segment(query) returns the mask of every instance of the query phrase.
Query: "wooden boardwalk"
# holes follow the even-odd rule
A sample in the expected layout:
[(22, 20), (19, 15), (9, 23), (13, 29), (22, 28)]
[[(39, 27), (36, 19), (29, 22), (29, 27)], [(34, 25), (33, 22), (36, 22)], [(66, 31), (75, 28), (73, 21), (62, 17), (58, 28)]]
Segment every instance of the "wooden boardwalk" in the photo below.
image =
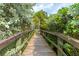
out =
[(38, 34), (34, 34), (34, 35), (29, 42), (29, 43), (22, 54), (22, 56), (55, 56), (56, 55), (54, 51), (50, 48), (45, 40), (44, 38), (43, 40), (43, 38), (40, 34), (36, 33)]

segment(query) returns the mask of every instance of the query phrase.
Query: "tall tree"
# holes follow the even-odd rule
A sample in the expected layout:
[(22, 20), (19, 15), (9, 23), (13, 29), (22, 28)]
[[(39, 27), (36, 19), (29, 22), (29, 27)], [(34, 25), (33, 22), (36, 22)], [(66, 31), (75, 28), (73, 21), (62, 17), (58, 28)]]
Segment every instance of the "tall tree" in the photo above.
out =
[(36, 24), (42, 29), (46, 29), (47, 28), (47, 24), (46, 21), (48, 17), (46, 12), (42, 10), (39, 11), (34, 14), (34, 15), (33, 19)]

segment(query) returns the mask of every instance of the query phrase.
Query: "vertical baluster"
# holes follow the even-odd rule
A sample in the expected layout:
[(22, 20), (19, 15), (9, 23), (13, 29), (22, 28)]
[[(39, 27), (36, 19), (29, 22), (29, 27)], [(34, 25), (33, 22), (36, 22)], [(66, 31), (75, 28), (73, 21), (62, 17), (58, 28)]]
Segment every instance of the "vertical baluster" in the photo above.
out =
[[(26, 34), (28, 33), (23, 33), (21, 39), (22, 43), (20, 44), (24, 44), (25, 38), (26, 36), (27, 38)], [(24, 45), (20, 52), (21, 54), (21, 56), (24, 50), (24, 46), (25, 47)]]
[[(57, 44), (61, 49), (63, 44), (63, 42), (64, 41), (59, 38), (57, 38)], [(61, 50), (60, 52), (57, 48), (57, 52), (58, 56), (62, 56)], [(62, 50), (63, 50), (64, 49), (62, 49)]]
[[(17, 51), (17, 47), (22, 45), (22, 33), (18, 39), (17, 41), (16, 39), (16, 51)], [(21, 50), (16, 53), (16, 55), (21, 55), (22, 51)], [(19, 48), (20, 50), (20, 47)]]
[[(17, 47), (22, 45), (22, 41), (21, 43), (22, 39), (20, 37), (17, 41), (16, 45), (16, 49)], [(17, 51), (17, 55), (21, 55), (21, 51), (22, 53), (21, 49), (18, 53)]]

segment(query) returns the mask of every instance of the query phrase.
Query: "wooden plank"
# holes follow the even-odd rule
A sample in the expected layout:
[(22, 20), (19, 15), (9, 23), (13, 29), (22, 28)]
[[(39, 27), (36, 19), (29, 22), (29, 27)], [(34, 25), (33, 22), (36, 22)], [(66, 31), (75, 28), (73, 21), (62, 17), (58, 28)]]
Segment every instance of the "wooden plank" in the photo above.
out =
[(52, 41), (47, 38), (44, 34), (42, 34), (43, 36), (44, 37), (53, 45), (60, 51), (61, 54), (62, 52), (62, 55), (67, 56), (61, 48)]
[(6, 46), (12, 42), (16, 40), (16, 38), (22, 34), (21, 31), (20, 33), (14, 34), (14, 35), (9, 37), (6, 39), (0, 41), (0, 49), (4, 48)]
[[(63, 44), (63, 40), (61, 40), (58, 36), (57, 41), (57, 45), (62, 49), (62, 47), (61, 47)], [(62, 56), (63, 55), (59, 50), (58, 48), (57, 51), (58, 56)], [(62, 50), (62, 51), (63, 51), (64, 50)]]
[(52, 49), (51, 49), (43, 38), (39, 33), (35, 33), (33, 37), (31, 39), (29, 43), (24, 51), (22, 55), (25, 56), (51, 56), (56, 55)]
[(28, 31), (20, 32), (13, 35), (7, 38), (0, 41), (0, 50), (7, 46), (9, 44), (16, 40), (18, 40), (16, 39), (20, 37), (25, 33), (27, 33), (32, 31), (34, 30), (30, 30)]
[(74, 47), (79, 49), (79, 40), (66, 35), (56, 32), (52, 32), (41, 30), (42, 31), (47, 33), (50, 34), (54, 35), (62, 39), (63, 40), (64, 40), (74, 46)]
[[(11, 48), (11, 49), (7, 51), (5, 48), (6, 52), (4, 52), (5, 54), (3, 55), (14, 55), (18, 53), (20, 51), (21, 51), (24, 46), (27, 42), (27, 39), (28, 41), (34, 32), (32, 31), (27, 32), (23, 31), (25, 32), (20, 32), (15, 34), (12, 36), (8, 37), (8, 38), (1, 41), (0, 42), (0, 51), (4, 51), (1, 49), (5, 49), (3, 48), (10, 46), (10, 43), (11, 45), (13, 41), (19, 40), (19, 38), (20, 38), (24, 35), (27, 35), (24, 33), (30, 33), (31, 32), (30, 36), (27, 36), (29, 37), (25, 40), (24, 40), (22, 44), (18, 44), (18, 46), (16, 43), (15, 48)], [(20, 40), (21, 40), (22, 39), (20, 39)], [(20, 43), (21, 43), (21, 42), (20, 41)]]

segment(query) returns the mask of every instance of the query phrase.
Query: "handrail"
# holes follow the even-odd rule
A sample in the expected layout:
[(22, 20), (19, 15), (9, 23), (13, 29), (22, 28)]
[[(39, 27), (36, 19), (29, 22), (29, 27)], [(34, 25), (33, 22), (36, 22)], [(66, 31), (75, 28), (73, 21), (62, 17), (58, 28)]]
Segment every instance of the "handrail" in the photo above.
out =
[(79, 40), (71, 37), (67, 35), (65, 35), (61, 33), (55, 32), (51, 32), (43, 30), (40, 30), (43, 32), (54, 35), (64, 40), (74, 46), (74, 47), (79, 49)]
[(67, 56), (60, 47), (55, 44), (54, 42), (49, 39), (43, 34), (42, 34), (45, 39), (46, 39), (53, 45), (61, 52), (63, 52), (61, 53), (65, 56)]
[[(8, 37), (8, 38), (5, 39), (0, 41), (0, 51), (2, 49), (12, 42), (16, 40), (17, 40), (17, 38), (22, 36), (22, 34), (28, 31), (24, 31), (24, 32), (20, 32)], [(31, 30), (29, 31), (28, 32), (33, 31)]]
[(12, 36), (9, 37), (5, 39), (0, 41), (0, 49), (4, 48), (6, 46), (13, 41), (17, 40), (14, 38), (16, 38), (22, 34), (21, 32), (19, 33), (17, 33)]

